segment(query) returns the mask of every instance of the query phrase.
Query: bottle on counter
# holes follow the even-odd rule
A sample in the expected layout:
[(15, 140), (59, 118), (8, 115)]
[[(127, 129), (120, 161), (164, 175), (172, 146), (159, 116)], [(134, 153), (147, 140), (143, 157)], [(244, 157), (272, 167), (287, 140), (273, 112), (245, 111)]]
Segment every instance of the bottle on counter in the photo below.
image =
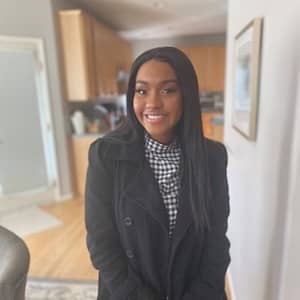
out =
[(73, 113), (71, 117), (71, 121), (74, 129), (75, 134), (80, 135), (85, 134), (86, 130), (86, 120), (84, 114), (80, 111), (78, 110)]

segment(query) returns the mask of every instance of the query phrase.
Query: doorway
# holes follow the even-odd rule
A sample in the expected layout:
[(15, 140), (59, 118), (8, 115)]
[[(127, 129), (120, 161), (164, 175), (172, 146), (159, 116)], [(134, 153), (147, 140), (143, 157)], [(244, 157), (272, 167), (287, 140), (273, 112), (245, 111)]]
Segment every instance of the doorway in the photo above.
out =
[(57, 192), (57, 164), (53, 131), (53, 124), (51, 116), (51, 110), (43, 43), (41, 39), (9, 37), (0, 36), (0, 211), (19, 207), (25, 205), (53, 200)]

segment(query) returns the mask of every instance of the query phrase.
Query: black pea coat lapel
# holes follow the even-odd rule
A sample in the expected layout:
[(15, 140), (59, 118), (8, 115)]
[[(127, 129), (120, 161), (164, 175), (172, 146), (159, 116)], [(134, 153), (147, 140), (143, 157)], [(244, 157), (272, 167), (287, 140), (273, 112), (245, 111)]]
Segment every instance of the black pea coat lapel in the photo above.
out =
[(158, 184), (156, 180), (149, 164), (146, 160), (144, 160), (136, 169), (135, 175), (131, 178), (127, 176), (123, 178), (124, 182), (125, 189), (122, 194), (128, 201), (133, 201), (147, 211), (148, 214), (159, 223), (166, 232), (168, 232), (168, 215), (165, 207), (163, 201), (159, 188)]
[(119, 162), (120, 167), (119, 168), (119, 182), (121, 185), (120, 196), (128, 201), (132, 201), (147, 211), (147, 213), (161, 225), (163, 229), (168, 233), (168, 229), (169, 225), (168, 216), (158, 185), (150, 166), (144, 155), (144, 147), (143, 142), (137, 140), (128, 143), (123, 141), (120, 142), (110, 138), (106, 138), (112, 141), (108, 150), (107, 151), (107, 156), (112, 159)]
[(181, 188), (179, 196), (179, 200), (178, 211), (176, 221), (176, 225), (173, 232), (172, 240), (172, 244), (170, 256), (170, 265), (172, 265), (172, 262), (177, 248), (184, 237), (186, 233), (190, 226), (192, 226), (193, 222), (193, 215), (190, 202), (189, 199), (189, 192), (187, 184), (187, 183), (184, 179), (187, 177), (183, 177), (183, 179), (181, 183)]

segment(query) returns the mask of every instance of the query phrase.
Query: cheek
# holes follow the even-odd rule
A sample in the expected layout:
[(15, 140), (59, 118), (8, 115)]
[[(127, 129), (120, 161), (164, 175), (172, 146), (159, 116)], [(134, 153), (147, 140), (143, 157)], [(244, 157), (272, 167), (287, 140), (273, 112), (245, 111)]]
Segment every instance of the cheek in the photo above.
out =
[(140, 118), (140, 115), (143, 109), (143, 106), (141, 102), (142, 101), (138, 101), (134, 99), (133, 102), (133, 109), (135, 114), (137, 118)]
[(178, 98), (173, 105), (174, 113), (174, 115), (177, 121), (179, 121), (183, 113), (183, 106), (182, 99), (180, 98)]

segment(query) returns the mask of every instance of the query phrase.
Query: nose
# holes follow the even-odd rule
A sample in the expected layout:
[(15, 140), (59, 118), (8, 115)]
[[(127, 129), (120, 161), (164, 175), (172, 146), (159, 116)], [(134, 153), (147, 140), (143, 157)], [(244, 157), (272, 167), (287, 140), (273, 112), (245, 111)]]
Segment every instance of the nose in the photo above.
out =
[(146, 105), (147, 108), (161, 108), (162, 104), (163, 104), (162, 101), (161, 96), (159, 92), (154, 92), (154, 90), (151, 94), (150, 92), (147, 98)]

